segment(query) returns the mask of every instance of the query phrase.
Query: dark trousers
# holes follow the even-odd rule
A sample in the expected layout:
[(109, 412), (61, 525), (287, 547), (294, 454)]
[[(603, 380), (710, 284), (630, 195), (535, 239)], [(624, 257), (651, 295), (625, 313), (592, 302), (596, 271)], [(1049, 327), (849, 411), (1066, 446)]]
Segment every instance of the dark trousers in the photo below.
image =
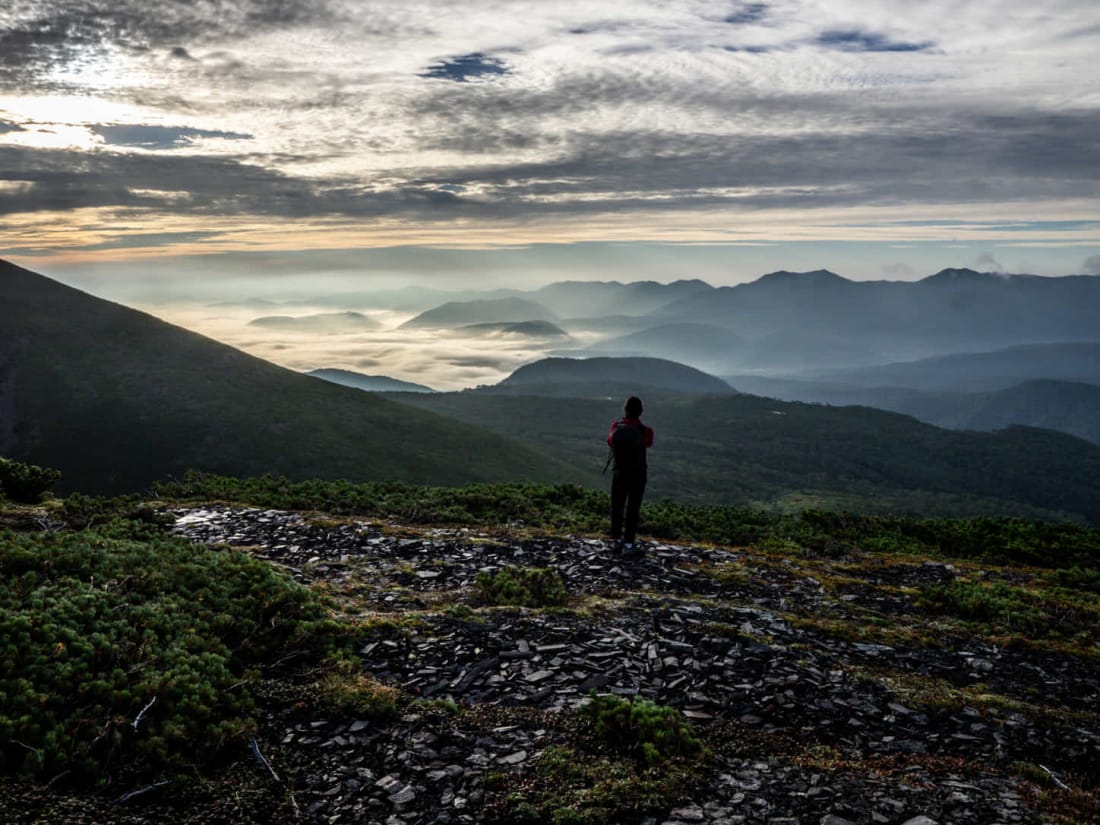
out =
[(621, 538), (628, 543), (634, 542), (639, 520), (639, 514), (647, 480), (646, 475), (626, 474), (615, 473), (612, 478), (611, 495), (611, 539), (616, 540)]

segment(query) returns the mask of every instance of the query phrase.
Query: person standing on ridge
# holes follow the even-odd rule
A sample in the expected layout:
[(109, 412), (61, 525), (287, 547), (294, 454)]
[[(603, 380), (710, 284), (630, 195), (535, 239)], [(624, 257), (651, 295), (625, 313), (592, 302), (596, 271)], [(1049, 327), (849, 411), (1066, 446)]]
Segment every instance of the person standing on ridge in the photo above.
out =
[(654, 444), (654, 430), (643, 424), (640, 418), (644, 407), (637, 396), (630, 396), (623, 405), (623, 418), (612, 423), (607, 439), (611, 452), (610, 460), (614, 460), (611, 491), (611, 537), (613, 544), (613, 552), (621, 552), (625, 558), (640, 558), (643, 554), (635, 543), (641, 505), (647, 481), (647, 469), (646, 450)]

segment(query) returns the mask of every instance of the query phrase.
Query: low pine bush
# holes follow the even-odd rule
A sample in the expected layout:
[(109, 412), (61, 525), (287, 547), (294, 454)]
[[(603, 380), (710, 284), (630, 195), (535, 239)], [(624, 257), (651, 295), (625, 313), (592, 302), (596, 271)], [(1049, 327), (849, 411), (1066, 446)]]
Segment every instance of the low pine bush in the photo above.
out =
[(700, 757), (706, 752), (703, 744), (695, 735), (690, 725), (675, 708), (659, 705), (649, 700), (638, 698), (628, 700), (612, 695), (594, 697), (580, 712), (593, 722), (595, 738), (618, 751), (631, 755), (650, 766), (675, 757)]
[(60, 479), (61, 473), (57, 470), (19, 462), (0, 457), (0, 498), (6, 498), (12, 501), (22, 503), (38, 503), (46, 492)]
[(509, 566), (492, 573), (479, 573), (474, 582), (474, 601), (479, 604), (490, 605), (502, 605), (535, 608), (566, 605), (569, 595), (559, 573), (552, 569)]
[(145, 536), (144, 524), (131, 530), (116, 522), (101, 532), (17, 534), (0, 532), (0, 771), (48, 778), (70, 770), (73, 776), (98, 777), (123, 763), (159, 768), (204, 761), (253, 734), (253, 682), (270, 663), (303, 654), (312, 660), (340, 645), (340, 633), (315, 595), (272, 567), (241, 552), (196, 546), (184, 540)]

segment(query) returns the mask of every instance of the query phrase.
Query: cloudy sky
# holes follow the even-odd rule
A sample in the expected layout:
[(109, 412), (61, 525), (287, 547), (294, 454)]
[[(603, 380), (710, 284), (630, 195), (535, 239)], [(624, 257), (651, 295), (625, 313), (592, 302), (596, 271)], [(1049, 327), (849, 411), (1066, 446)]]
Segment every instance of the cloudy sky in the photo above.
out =
[(485, 283), (535, 286), (561, 277), (704, 277), (714, 283), (743, 282), (771, 270), (827, 267), (853, 278), (917, 278), (952, 265), (1053, 275), (1100, 270), (1100, 5), (1093, 0), (921, 0), (774, 0), (157, 0), (6, 0), (0, 8), (0, 256), (57, 277), (121, 292), (120, 280), (177, 295), (204, 284), (314, 277), (317, 284)]

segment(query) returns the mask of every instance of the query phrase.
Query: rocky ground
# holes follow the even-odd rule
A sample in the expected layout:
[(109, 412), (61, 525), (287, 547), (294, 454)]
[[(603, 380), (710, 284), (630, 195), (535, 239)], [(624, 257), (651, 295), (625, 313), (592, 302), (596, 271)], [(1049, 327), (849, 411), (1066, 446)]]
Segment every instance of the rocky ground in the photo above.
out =
[[(641, 804), (633, 821), (651, 823), (891, 824), (1088, 822), (1100, 819), (1095, 803), (1100, 774), (1100, 650), (1061, 645), (1007, 645), (996, 635), (929, 612), (917, 598), (923, 586), (1026, 575), (1004, 570), (839, 551), (817, 559), (792, 551), (649, 544), (645, 560), (624, 563), (599, 539), (398, 527), (274, 511), (209, 507), (175, 511), (175, 531), (196, 541), (234, 545), (283, 566), (299, 581), (326, 588), (361, 629), (360, 655), (365, 672), (401, 692), (403, 713), (394, 720), (307, 717), (293, 707), (273, 710), (259, 746), (284, 796), (279, 814), (308, 821), (401, 824), (514, 821), (525, 794), (545, 794), (551, 756), (579, 753), (574, 712), (593, 692), (645, 697), (680, 710), (711, 749), (707, 758), (660, 803)], [(557, 569), (571, 597), (564, 608), (532, 609), (478, 606), (472, 599), (475, 577), (510, 565)]]

